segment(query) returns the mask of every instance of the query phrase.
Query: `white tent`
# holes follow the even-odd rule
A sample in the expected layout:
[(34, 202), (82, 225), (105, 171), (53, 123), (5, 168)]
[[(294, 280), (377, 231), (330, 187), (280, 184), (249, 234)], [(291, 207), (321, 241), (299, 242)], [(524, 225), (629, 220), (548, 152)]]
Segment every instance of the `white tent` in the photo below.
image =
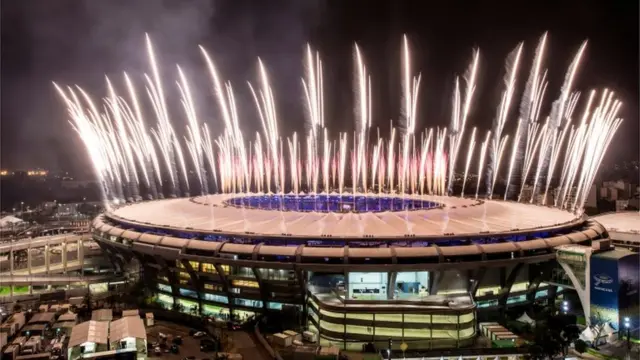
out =
[(528, 316), (528, 315), (525, 311), (516, 321), (529, 324), (533, 326), (535, 325), (535, 320), (534, 320)]
[(579, 339), (584, 341), (587, 342), (591, 342), (591, 344), (594, 340), (595, 335), (590, 327), (588, 327), (580, 334)]
[(612, 327), (610, 323), (605, 323), (604, 326), (602, 333), (602, 335), (609, 335), (614, 333), (618, 331), (616, 329)]
[(10, 215), (9, 215), (0, 219), (0, 227), (8, 227), (19, 224), (24, 223), (24, 221), (14, 216)]
[(617, 335), (617, 330), (610, 325), (610, 323), (606, 323), (603, 328), (601, 336), (603, 337), (606, 336), (607, 340), (608, 343), (615, 341), (617, 338), (616, 333)]

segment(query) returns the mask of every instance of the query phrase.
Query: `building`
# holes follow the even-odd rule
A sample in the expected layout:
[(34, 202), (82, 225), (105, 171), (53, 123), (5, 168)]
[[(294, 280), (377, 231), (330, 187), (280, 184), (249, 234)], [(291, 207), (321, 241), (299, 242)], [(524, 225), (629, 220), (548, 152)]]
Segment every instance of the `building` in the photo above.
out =
[(54, 324), (55, 320), (56, 312), (39, 312), (34, 314), (25, 327), (21, 331), (22, 334), (27, 336), (40, 335), (44, 335), (44, 332), (48, 329)]
[(76, 325), (78, 320), (77, 318), (77, 314), (68, 312), (59, 316), (56, 322), (53, 326), (53, 331), (58, 335), (70, 335), (72, 328)]
[(640, 252), (640, 213), (636, 211), (629, 211), (625, 212), (619, 212), (599, 215), (592, 218), (607, 228), (609, 236), (615, 246), (628, 249), (636, 252)]
[(106, 309), (101, 309), (93, 310), (92, 313), (91, 320), (94, 321), (105, 321), (110, 322), (113, 318), (113, 310), (110, 308)]
[(72, 329), (68, 347), (68, 360), (74, 360), (82, 358), (94, 358), (111, 357), (116, 354), (127, 353), (135, 353), (138, 359), (146, 359), (147, 347), (146, 331), (142, 319), (138, 317), (129, 316), (113, 321), (96, 321), (92, 320), (77, 325)]
[(109, 322), (95, 321), (91, 320), (77, 325), (72, 329), (70, 339), (68, 345), (68, 351), (67, 360), (75, 360), (81, 358), (85, 354), (99, 353), (108, 350), (108, 340)]
[(140, 317), (131, 316), (127, 316), (111, 322), (110, 325), (109, 339), (110, 349), (118, 351), (127, 350), (135, 350), (138, 355), (138, 359), (142, 359), (146, 358), (147, 344), (146, 330), (143, 322)]
[[(92, 235), (118, 271), (136, 271), (155, 294), (155, 301), (168, 309), (195, 315), (240, 321), (259, 313), (295, 308), (306, 317), (308, 327), (318, 333), (320, 344), (354, 348), (371, 341), (385, 342), (392, 337), (396, 349), (405, 339), (413, 349), (436, 347), (437, 342), (461, 347), (470, 345), (476, 333), (476, 323), (514, 306), (526, 306), (534, 302), (552, 302), (566, 287), (550, 284), (552, 269), (557, 268), (555, 247), (562, 245), (577, 244), (587, 246), (609, 235), (601, 225), (582, 216), (556, 208), (509, 202), (430, 196), (412, 198), (364, 196), (231, 195), (227, 194), (143, 202), (126, 205), (97, 217), (92, 223)], [(362, 318), (376, 312), (376, 324), (370, 327), (372, 319)], [(423, 319), (419, 324), (411, 321), (414, 317)]]

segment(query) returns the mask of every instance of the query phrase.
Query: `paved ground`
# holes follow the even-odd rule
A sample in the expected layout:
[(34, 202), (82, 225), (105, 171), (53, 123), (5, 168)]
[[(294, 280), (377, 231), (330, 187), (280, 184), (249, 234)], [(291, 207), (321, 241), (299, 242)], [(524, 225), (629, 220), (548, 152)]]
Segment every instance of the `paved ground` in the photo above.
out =
[[(194, 356), (196, 360), (207, 359), (213, 359), (216, 354), (212, 352), (206, 353), (200, 351), (200, 339), (195, 339), (189, 335), (190, 328), (184, 326), (168, 322), (160, 321), (156, 321), (155, 325), (147, 329), (148, 342), (153, 342), (157, 341), (159, 332), (173, 336), (180, 335), (183, 339), (183, 344), (181, 345), (179, 354), (165, 353), (157, 357), (152, 351), (148, 356), (152, 358), (167, 360), (181, 360), (189, 356)], [(254, 337), (252, 333), (241, 331), (234, 331), (228, 332), (224, 329), (222, 332), (229, 335), (229, 340), (224, 350), (231, 353), (239, 353), (247, 360), (272, 360), (268, 354), (257, 341)]]
[(174, 336), (178, 335), (182, 336), (183, 342), (179, 347), (181, 351), (177, 354), (165, 353), (159, 356), (155, 355), (152, 350), (148, 355), (151, 358), (170, 360), (180, 360), (192, 355), (198, 360), (207, 358), (213, 358), (214, 354), (212, 353), (205, 353), (200, 351), (200, 339), (195, 339), (191, 336), (189, 334), (190, 329), (187, 327), (168, 322), (160, 321), (156, 321), (154, 326), (147, 328), (147, 332), (148, 342), (156, 342), (158, 338), (158, 333)]
[(237, 352), (241, 354), (245, 360), (273, 360), (270, 356), (266, 351), (259, 343), (253, 334), (248, 332), (240, 331), (235, 331), (231, 334), (233, 346), (232, 352)]

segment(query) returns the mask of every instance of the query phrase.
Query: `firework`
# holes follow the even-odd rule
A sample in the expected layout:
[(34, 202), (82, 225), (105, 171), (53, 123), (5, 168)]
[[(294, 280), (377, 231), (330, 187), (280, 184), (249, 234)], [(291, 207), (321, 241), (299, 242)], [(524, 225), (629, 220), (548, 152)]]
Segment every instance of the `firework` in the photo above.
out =
[[(151, 40), (146, 36), (146, 50), (149, 58), (150, 74), (143, 74), (145, 91), (152, 111), (146, 115), (134, 80), (124, 73), (125, 96), (120, 95), (113, 79), (106, 79), (108, 94), (100, 107), (79, 87), (55, 87), (68, 109), (69, 121), (84, 143), (106, 202), (139, 201), (144, 195), (151, 199), (173, 196), (188, 196), (192, 191), (238, 193), (244, 192), (310, 194), (375, 192), (378, 197), (387, 192), (413, 196), (448, 195), (454, 186), (458, 155), (463, 143), (475, 92), (480, 52), (475, 49), (463, 82), (455, 78), (450, 125), (446, 128), (418, 128), (418, 97), (422, 75), (414, 75), (408, 38), (402, 38), (399, 129), (391, 125), (389, 138), (378, 135), (370, 140), (373, 115), (372, 82), (361, 49), (354, 45), (355, 132), (342, 132), (334, 139), (325, 123), (323, 67), (320, 54), (307, 45), (304, 62), (306, 71), (301, 80), (306, 109), (305, 133), (281, 137), (276, 99), (266, 65), (258, 59), (258, 86), (249, 85), (262, 130), (246, 143), (232, 85), (222, 80), (211, 57), (204, 48), (200, 49), (209, 74), (222, 128), (215, 134), (203, 114), (199, 114), (187, 76), (180, 67), (176, 66), (176, 81), (185, 125), (185, 136), (179, 138), (167, 104), (158, 63)], [(539, 121), (547, 87), (546, 71), (542, 67), (547, 38), (545, 33), (540, 39), (520, 104), (520, 112), (515, 134), (505, 134), (505, 125), (510, 117), (524, 45), (520, 44), (507, 56), (504, 89), (493, 126), (481, 141), (476, 139), (479, 130), (474, 127), (466, 144), (467, 153), (463, 165), (460, 195), (464, 196), (468, 177), (476, 175), (475, 197), (480, 197), (482, 179), (486, 178), (487, 199), (493, 195), (505, 150), (511, 137), (506, 179), (506, 200), (514, 172), (520, 171), (518, 200), (522, 202), (523, 191), (532, 172), (533, 203), (536, 191), (543, 191), (543, 205), (549, 192), (555, 192), (554, 206), (580, 212), (600, 163), (622, 120), (617, 117), (621, 104), (611, 91), (604, 90), (595, 105), (596, 91), (590, 93), (579, 123), (573, 124), (573, 111), (580, 106), (580, 96), (572, 88), (587, 43), (582, 44), (570, 65), (558, 98), (553, 104), (544, 124)], [(478, 173), (468, 174), (474, 160)], [(553, 182), (557, 170), (560, 178)]]

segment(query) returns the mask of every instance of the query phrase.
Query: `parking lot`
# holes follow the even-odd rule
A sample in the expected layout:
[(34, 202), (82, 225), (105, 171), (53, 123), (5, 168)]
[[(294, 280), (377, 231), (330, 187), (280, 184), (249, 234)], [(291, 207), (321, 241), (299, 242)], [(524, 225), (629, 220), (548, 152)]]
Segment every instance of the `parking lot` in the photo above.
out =
[(200, 351), (200, 338), (197, 339), (189, 335), (191, 328), (173, 323), (161, 321), (156, 321), (154, 326), (150, 327), (147, 327), (147, 341), (150, 344), (160, 341), (160, 333), (164, 334), (168, 336), (167, 342), (168, 346), (171, 346), (171, 340), (177, 336), (182, 337), (182, 344), (178, 346), (179, 352), (176, 354), (169, 352), (164, 352), (160, 355), (156, 355), (153, 349), (149, 349), (148, 356), (154, 358), (160, 358), (168, 360), (181, 360), (187, 357), (193, 357), (198, 360), (205, 359), (213, 359), (215, 354), (214, 352), (204, 352)]

